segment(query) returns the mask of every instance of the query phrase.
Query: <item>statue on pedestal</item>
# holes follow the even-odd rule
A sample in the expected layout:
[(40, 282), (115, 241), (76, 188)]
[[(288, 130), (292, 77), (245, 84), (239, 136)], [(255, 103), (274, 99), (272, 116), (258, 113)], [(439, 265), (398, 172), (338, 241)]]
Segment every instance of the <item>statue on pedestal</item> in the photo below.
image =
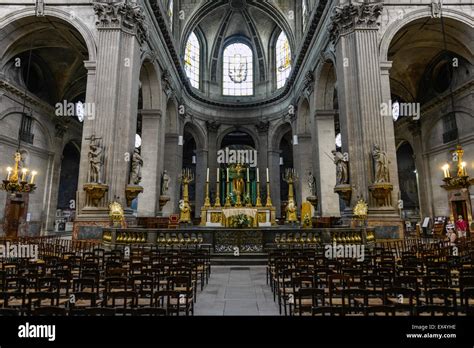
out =
[(168, 194), (170, 178), (170, 177), (165, 169), (164, 171), (161, 179), (161, 195), (163, 196), (167, 196)]
[(101, 177), (103, 161), (102, 156), (103, 149), (98, 145), (96, 143), (97, 137), (96, 139), (93, 135), (90, 139), (89, 152), (88, 151), (89, 167), (89, 183), (101, 183)]
[(132, 166), (130, 178), (130, 183), (133, 185), (139, 185), (142, 179), (141, 173), (141, 169), (143, 165), (143, 160), (139, 152), (139, 148), (136, 148), (133, 155), (132, 160)]
[(387, 157), (386, 152), (382, 151), (378, 145), (374, 145), (372, 154), (374, 162), (375, 170), (375, 183), (386, 183), (390, 182), (389, 174), (389, 170), (388, 166), (390, 162)]
[(316, 196), (316, 179), (312, 173), (313, 172), (309, 172), (308, 174), (307, 181), (308, 186), (310, 190), (310, 195), (312, 196)]
[(336, 186), (341, 185), (347, 185), (349, 182), (348, 163), (347, 156), (343, 155), (340, 151), (333, 150), (332, 153), (334, 156), (334, 162), (336, 165)]

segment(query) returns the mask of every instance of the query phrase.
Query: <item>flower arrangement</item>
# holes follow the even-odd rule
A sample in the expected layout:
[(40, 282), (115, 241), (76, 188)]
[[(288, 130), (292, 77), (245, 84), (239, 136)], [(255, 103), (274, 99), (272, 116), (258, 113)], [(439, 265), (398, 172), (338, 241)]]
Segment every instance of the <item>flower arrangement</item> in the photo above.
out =
[(246, 228), (250, 227), (252, 223), (251, 218), (244, 214), (240, 214), (233, 216), (231, 219), (231, 226), (233, 227), (242, 228)]

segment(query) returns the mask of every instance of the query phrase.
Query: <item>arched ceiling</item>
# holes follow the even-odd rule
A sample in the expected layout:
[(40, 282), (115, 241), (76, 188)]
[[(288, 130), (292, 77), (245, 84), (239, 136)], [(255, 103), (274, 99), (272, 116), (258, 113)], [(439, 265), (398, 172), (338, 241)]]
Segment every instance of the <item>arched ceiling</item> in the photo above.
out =
[(25, 84), (25, 74), (24, 70), (27, 66), (30, 56), (29, 52), (32, 51), (32, 66), (36, 66), (41, 75), (36, 76), (40, 81), (36, 85), (36, 90), (29, 90), (39, 97), (52, 105), (63, 100), (73, 101), (85, 93), (86, 85), (86, 71), (84, 67), (84, 62), (89, 56), (85, 42), (81, 35), (69, 24), (59, 19), (51, 17), (25, 17), (5, 27), (0, 33), (0, 47), (5, 48), (0, 53), (0, 71), (14, 80), (20, 87)]
[(393, 64), (390, 74), (392, 94), (395, 94), (406, 101), (419, 101), (421, 92), (423, 92), (421, 83), (426, 70), (435, 58), (445, 51), (448, 51), (452, 55), (473, 64), (470, 60), (473, 55), (472, 37), (470, 37), (471, 29), (459, 22), (448, 18), (444, 19), (444, 24), (446, 39), (446, 49), (444, 45), (442, 24), (440, 19), (428, 18), (424, 18), (412, 22), (405, 26), (396, 34), (391, 43), (388, 54), (388, 58)]

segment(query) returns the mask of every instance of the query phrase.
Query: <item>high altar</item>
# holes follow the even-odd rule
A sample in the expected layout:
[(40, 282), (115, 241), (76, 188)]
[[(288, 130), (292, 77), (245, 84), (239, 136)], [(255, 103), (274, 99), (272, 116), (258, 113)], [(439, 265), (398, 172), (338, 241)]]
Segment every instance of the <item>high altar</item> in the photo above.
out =
[[(225, 171), (225, 179), (222, 180), (220, 167), (217, 171), (216, 199), (213, 206), (211, 204), (209, 194), (209, 171), (207, 176), (205, 205), (201, 208), (201, 226), (212, 227), (270, 227), (276, 224), (276, 210), (271, 201), (269, 176), (267, 171), (267, 195), (265, 205), (262, 204), (260, 193), (260, 177), (258, 167), (252, 180), (250, 168), (239, 164), (228, 166)], [(223, 198), (225, 204), (221, 205), (221, 197)]]

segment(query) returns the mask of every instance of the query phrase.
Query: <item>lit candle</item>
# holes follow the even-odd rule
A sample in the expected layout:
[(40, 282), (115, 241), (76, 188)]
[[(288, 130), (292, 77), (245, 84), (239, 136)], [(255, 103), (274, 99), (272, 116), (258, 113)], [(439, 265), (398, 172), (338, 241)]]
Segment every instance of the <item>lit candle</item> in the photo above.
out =
[(217, 168), (217, 183), (221, 182), (220, 181), (220, 168)]
[(463, 176), (468, 176), (466, 166), (467, 168), (467, 166), (466, 162), (462, 162)]
[(269, 170), (270, 169), (266, 168), (266, 172), (267, 182), (269, 182)]
[(442, 169), (443, 169), (444, 173), (444, 178), (448, 178), (450, 177), (449, 166), (448, 164), (445, 164)]
[(207, 168), (207, 171), (206, 182), (209, 182), (209, 168)]
[(249, 175), (250, 171), (249, 173), (249, 168), (247, 168), (247, 181), (250, 181), (250, 173)]
[(8, 167), (7, 170), (7, 176), (6, 180), (8, 181), (10, 179), (11, 171), (12, 173), (12, 168), (10, 167)]
[(25, 182), (26, 178), (26, 175), (28, 171), (26, 168), (23, 168), (22, 171), (22, 177), (21, 181), (24, 182)]
[(257, 182), (260, 182), (259, 169), (258, 167), (257, 170)]
[(229, 181), (229, 168), (227, 168), (227, 177), (226, 178), (228, 183)]
[(32, 171), (32, 174), (30, 184), (34, 184), (34, 180), (36, 175), (37, 175), (37, 172), (36, 171)]

